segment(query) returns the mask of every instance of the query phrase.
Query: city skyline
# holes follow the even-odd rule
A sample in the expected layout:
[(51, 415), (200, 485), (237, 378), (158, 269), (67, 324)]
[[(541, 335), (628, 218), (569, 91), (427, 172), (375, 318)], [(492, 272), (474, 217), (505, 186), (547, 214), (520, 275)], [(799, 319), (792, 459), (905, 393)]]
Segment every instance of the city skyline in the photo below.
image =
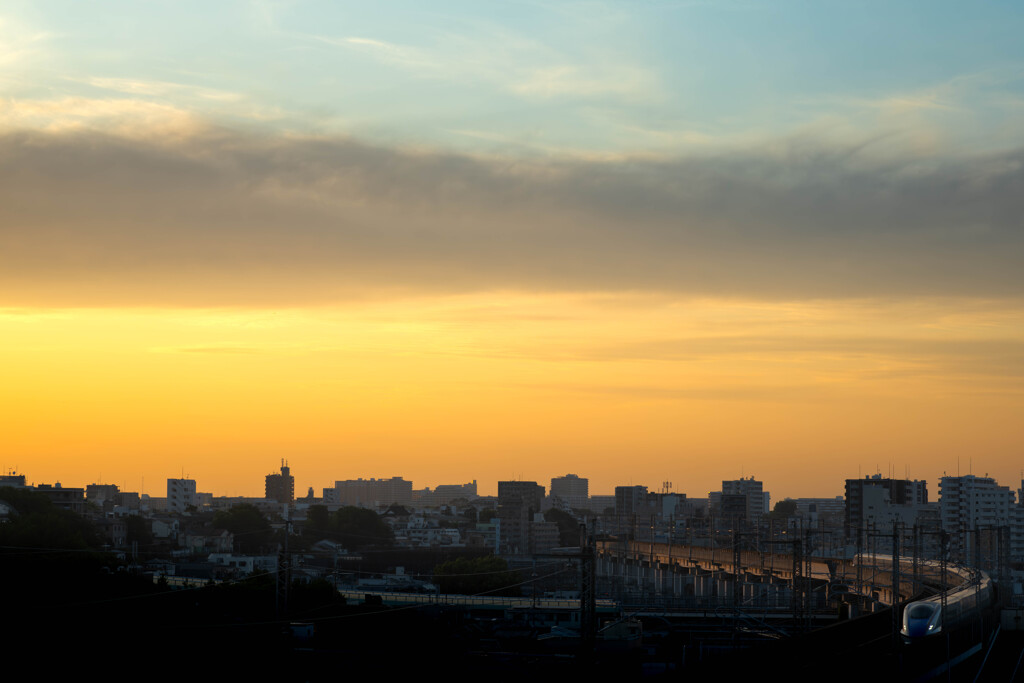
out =
[(0, 390), (1, 463), (41, 482), (160, 482), (184, 470), (210, 490), (253, 493), (281, 457), (292, 461), (300, 494), (341, 477), (407, 477), (423, 486), (464, 481), (537, 480), (574, 472), (590, 478), (592, 493), (629, 483), (710, 492), (723, 480), (755, 474), (776, 499), (841, 493), (844, 479), (880, 472), (935, 482), (945, 473), (985, 474), (1005, 483), (1020, 480), (1024, 434), (1024, 116), (1024, 8), (939, 2), (877, 8), (826, 3), (432, 3), (349, 7), (317, 2), (150, 6), (13, 1), (0, 10)]
[[(543, 477), (514, 476), (493, 480), (480, 480), (473, 477), (448, 481), (427, 481), (412, 479), (401, 473), (388, 475), (337, 473), (323, 480), (300, 476), (294, 486), (294, 501), (304, 498), (311, 487), (315, 498), (320, 499), (323, 492), (334, 489), (336, 485), (369, 482), (387, 483), (400, 480), (409, 485), (411, 492), (471, 484), (478, 489), (478, 496), (497, 497), (499, 482), (515, 482), (536, 483), (545, 489), (545, 496), (551, 496), (551, 480), (575, 477), (588, 483), (590, 497), (614, 496), (616, 487), (643, 488), (650, 492), (681, 494), (693, 499), (706, 499), (709, 494), (721, 493), (724, 485), (740, 485), (748, 480), (764, 487), (764, 493), (770, 495), (769, 510), (781, 500), (843, 498), (851, 481), (869, 485), (877, 479), (916, 482), (923, 482), (932, 501), (938, 500), (941, 479), (965, 477), (990, 478), (1013, 491), (1017, 491), (1018, 482), (1024, 487), (1024, 472), (1019, 479), (1001, 480), (988, 474), (967, 471), (942, 473), (936, 481), (896, 472), (880, 470), (846, 477), (835, 484), (837, 491), (823, 490), (793, 494), (784, 482), (771, 482), (749, 473), (738, 477), (709, 480), (708, 488), (702, 489), (696, 481), (689, 484), (664, 480), (646, 483), (630, 479), (596, 484), (586, 473), (572, 472)], [(172, 482), (192, 481), (199, 490), (216, 497), (237, 497), (262, 498), (267, 479), (279, 477), (280, 471), (272, 470), (259, 477), (260, 485), (233, 484), (226, 489), (204, 484), (202, 478), (183, 470), (176, 476), (133, 483), (125, 479), (114, 481), (105, 480), (73, 481), (69, 479), (47, 480), (36, 478), (31, 473), (4, 466), (2, 474), (23, 476), (28, 485), (60, 485), (65, 488), (84, 488), (88, 485), (116, 485), (123, 491), (132, 491), (158, 498)], [(283, 471), (292, 469), (282, 465)]]

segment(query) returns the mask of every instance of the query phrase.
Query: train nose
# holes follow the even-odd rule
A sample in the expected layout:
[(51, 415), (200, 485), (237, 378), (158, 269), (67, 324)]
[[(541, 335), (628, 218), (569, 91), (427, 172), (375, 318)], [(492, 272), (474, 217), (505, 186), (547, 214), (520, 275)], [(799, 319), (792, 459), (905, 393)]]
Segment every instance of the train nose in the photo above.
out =
[(937, 632), (941, 607), (935, 603), (923, 602), (917, 602), (907, 606), (904, 617), (903, 635), (909, 638), (920, 638)]

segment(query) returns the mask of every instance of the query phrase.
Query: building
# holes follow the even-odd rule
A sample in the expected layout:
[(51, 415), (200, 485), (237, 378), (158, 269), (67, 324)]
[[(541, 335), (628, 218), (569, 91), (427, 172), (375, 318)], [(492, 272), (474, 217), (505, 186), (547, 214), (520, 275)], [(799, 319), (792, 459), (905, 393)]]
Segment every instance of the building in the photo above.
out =
[(830, 529), (840, 530), (845, 518), (845, 501), (842, 495), (831, 498), (799, 498), (794, 500), (796, 507), (795, 514), (803, 519), (806, 526), (816, 527), (822, 525)]
[(282, 460), (280, 474), (267, 474), (265, 480), (265, 498), (273, 500), (284, 505), (290, 505), (294, 500), (294, 479), (286, 462)]
[(477, 481), (473, 479), (472, 483), (460, 484), (440, 484), (433, 491), (428, 488), (414, 492), (413, 499), (417, 502), (424, 505), (439, 506), (447, 505), (457, 499), (463, 499), (471, 501), (477, 498)]
[[(763, 490), (763, 483), (751, 477), (737, 480), (722, 481), (721, 499), (722, 509), (720, 513), (724, 518), (739, 518), (749, 522), (756, 523), (761, 517), (769, 512), (769, 494)], [(742, 497), (742, 501), (737, 497)]]
[(865, 487), (863, 491), (862, 510), (862, 526), (866, 529), (872, 529), (885, 532), (891, 529), (894, 522), (905, 528), (911, 528), (923, 521), (922, 515), (929, 509), (929, 503), (910, 502), (902, 504), (895, 504), (891, 502), (889, 490), (882, 487)]
[(25, 475), (16, 474), (12, 472), (4, 475), (0, 475), (0, 486), (6, 486), (18, 488), (27, 488)]
[(196, 507), (196, 498), (197, 488), (196, 481), (191, 479), (167, 479), (167, 496), (166, 511), (173, 513), (184, 513), (190, 507)]
[(534, 518), (530, 523), (530, 552), (534, 554), (550, 552), (551, 550), (560, 546), (560, 537), (558, 525), (555, 523), (545, 521), (543, 514), (537, 513)]
[(648, 493), (649, 503), (652, 503), (658, 517), (664, 520), (670, 520), (687, 516), (687, 499), (686, 494), (665, 492), (666, 493)]
[(963, 560), (969, 559), (973, 553), (980, 551), (980, 545), (1004, 529), (1008, 539), (1016, 519), (1014, 494), (1007, 486), (999, 486), (993, 478), (966, 475), (957, 477), (944, 476), (940, 479), (939, 510), (942, 529), (951, 535), (953, 546)]
[(552, 500), (552, 506), (561, 509), (586, 509), (589, 505), (589, 481), (574, 474), (568, 474), (564, 476), (552, 478), (550, 482), (550, 496)]
[(641, 514), (646, 509), (648, 500), (648, 491), (646, 486), (638, 486), (619, 486), (615, 488), (615, 514), (620, 523), (628, 523), (634, 514)]
[(53, 485), (43, 484), (34, 487), (34, 490), (47, 496), (52, 504), (56, 507), (82, 514), (85, 510), (85, 490), (81, 488), (74, 488), (62, 487), (59, 482)]
[(719, 500), (719, 508), (717, 514), (718, 517), (729, 522), (733, 520), (746, 521), (750, 521), (749, 513), (748, 496), (744, 494), (728, 493), (723, 492)]
[(926, 482), (921, 480), (902, 480), (883, 478), (879, 473), (859, 479), (847, 479), (845, 483), (845, 497), (846, 503), (844, 523), (849, 538), (856, 536), (856, 530), (866, 528), (865, 512), (865, 491), (869, 488), (884, 488), (888, 493), (888, 504), (895, 506), (922, 506), (928, 502)]
[(87, 502), (94, 504), (101, 508), (105, 502), (109, 501), (113, 502), (120, 492), (118, 486), (113, 484), (88, 484), (85, 490)]
[[(606, 513), (614, 515), (616, 499), (615, 495), (591, 495), (588, 508), (597, 515), (607, 514)], [(612, 512), (608, 513), (609, 509)]]
[(503, 551), (514, 554), (527, 553), (534, 546), (531, 542), (531, 523), (535, 514), (541, 511), (545, 493), (544, 488), (535, 482), (513, 481), (498, 481), (498, 517), (500, 521), (501, 540), (499, 544)]
[(389, 479), (364, 479), (336, 481), (333, 493), (328, 494), (329, 489), (324, 489), (324, 499), (326, 504), (333, 504), (371, 508), (385, 507), (393, 504), (410, 505), (412, 501), (412, 490), (413, 483), (400, 477), (393, 477)]

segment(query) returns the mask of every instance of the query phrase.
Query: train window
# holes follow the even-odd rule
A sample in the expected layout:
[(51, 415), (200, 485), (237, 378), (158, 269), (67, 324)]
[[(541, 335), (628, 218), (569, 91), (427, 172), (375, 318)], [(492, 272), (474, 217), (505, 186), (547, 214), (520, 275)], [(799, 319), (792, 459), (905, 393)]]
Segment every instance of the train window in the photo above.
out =
[(933, 612), (933, 606), (925, 604), (912, 605), (908, 610), (908, 616), (913, 619), (925, 619), (930, 617)]

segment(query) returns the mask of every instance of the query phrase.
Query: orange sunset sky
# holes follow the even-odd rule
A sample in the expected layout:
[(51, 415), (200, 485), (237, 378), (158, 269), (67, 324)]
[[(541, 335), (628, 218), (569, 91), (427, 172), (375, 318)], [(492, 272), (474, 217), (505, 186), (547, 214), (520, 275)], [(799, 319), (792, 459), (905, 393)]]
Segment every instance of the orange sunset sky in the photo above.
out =
[[(402, 3), (359, 9), (316, 3), (243, 3), (204, 14), (187, 2), (158, 10), (119, 2), (85, 18), (74, 3), (15, 3), (0, 12), (0, 465), (38, 483), (109, 483), (162, 496), (166, 478), (187, 475), (217, 495), (262, 495), (263, 477), (288, 459), (301, 495), (347, 478), (404, 476), (417, 488), (477, 480), (481, 494), (495, 494), (498, 479), (548, 480), (570, 472), (589, 478), (594, 495), (631, 483), (704, 497), (724, 479), (755, 475), (773, 498), (841, 495), (845, 479), (879, 472), (928, 480), (932, 500), (942, 473), (987, 474), (1015, 490), (1024, 464), (1024, 66), (1018, 10), (988, 8), (966, 26), (943, 4), (931, 17), (868, 19), (849, 8), (772, 4), (716, 7), (606, 2), (483, 7), (442, 2), (428, 12)], [(840, 27), (826, 38), (815, 25)]]

